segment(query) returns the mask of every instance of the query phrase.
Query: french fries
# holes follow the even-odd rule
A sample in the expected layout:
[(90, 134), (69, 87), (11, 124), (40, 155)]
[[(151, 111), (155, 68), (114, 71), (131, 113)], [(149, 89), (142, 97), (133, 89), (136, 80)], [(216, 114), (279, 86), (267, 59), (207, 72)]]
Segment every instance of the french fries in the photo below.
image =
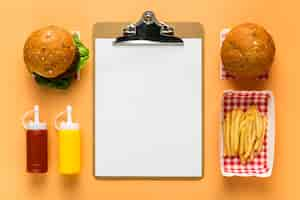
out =
[(240, 109), (234, 109), (226, 114), (223, 124), (224, 156), (238, 156), (243, 164), (250, 162), (254, 159), (255, 155), (259, 154), (262, 148), (264, 141), (266, 131), (267, 123), (267, 118), (259, 112), (256, 106), (250, 106), (246, 112), (244, 112)]
[(228, 133), (230, 136), (230, 148), (231, 156), (235, 156), (234, 145), (235, 141), (234, 143), (235, 136), (234, 138), (235, 129), (235, 125), (234, 121), (235, 123), (236, 113), (237, 113), (236, 110), (233, 110), (231, 114), (230, 132)]

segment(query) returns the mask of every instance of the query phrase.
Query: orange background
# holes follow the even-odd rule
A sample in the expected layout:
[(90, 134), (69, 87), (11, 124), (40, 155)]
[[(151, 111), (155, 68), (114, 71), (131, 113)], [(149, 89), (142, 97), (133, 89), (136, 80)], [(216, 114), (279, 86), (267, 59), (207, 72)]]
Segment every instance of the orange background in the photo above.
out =
[[(124, 1), (76, 0), (69, 1), (59, 0), (44, 1), (40, 0), (29, 0), (23, 1), (10, 0), (0, 2), (0, 41), (1, 75), (0, 81), (1, 93), (1, 114), (0, 118), (1, 126), (0, 149), (0, 199), (29, 199), (52, 199), (131, 199), (210, 199), (214, 200), (227, 199), (261, 199), (265, 200), (284, 199), (300, 199), (300, 191), (297, 183), (300, 178), (300, 157), (297, 152), (300, 152), (300, 130), (299, 123), (300, 103), (299, 84), (300, 49), (299, 2), (290, 0), (244, 0), (240, 1), (232, 0), (190, 0), (182, 1), (160, 0), (128, 0)], [(93, 70), (92, 59), (82, 73), (82, 80), (75, 83), (68, 91), (57, 91), (38, 87), (27, 72), (23, 63), (22, 52), (24, 41), (31, 31), (40, 27), (50, 24), (55, 24), (65, 27), (70, 30), (79, 30), (83, 41), (91, 48), (92, 44), (92, 26), (95, 22), (114, 21), (131, 21), (135, 22), (146, 9), (154, 10), (159, 18), (165, 21), (187, 21), (200, 22), (204, 25), (206, 33), (205, 50), (205, 133), (205, 159), (204, 178), (200, 180), (96, 180), (93, 176), (92, 106)], [(220, 100), (223, 90), (228, 88), (243, 89), (270, 89), (274, 92), (276, 99), (276, 149), (274, 169), (272, 177), (264, 179), (252, 178), (223, 178), (220, 173), (219, 166), (218, 147)], [(246, 21), (255, 22), (264, 26), (272, 33), (277, 47), (276, 58), (269, 81), (238, 83), (234, 84), (229, 81), (219, 81), (219, 31), (226, 26), (232, 26)], [(55, 115), (70, 103), (74, 106), (75, 118), (81, 123), (82, 129), (83, 163), (81, 175), (77, 177), (64, 177), (58, 174), (57, 161), (58, 139), (52, 124)], [(50, 123), (49, 138), (49, 173), (45, 176), (34, 176), (25, 172), (25, 133), (21, 126), (20, 119), (24, 112), (32, 108), (35, 103), (41, 105), (42, 119)]]

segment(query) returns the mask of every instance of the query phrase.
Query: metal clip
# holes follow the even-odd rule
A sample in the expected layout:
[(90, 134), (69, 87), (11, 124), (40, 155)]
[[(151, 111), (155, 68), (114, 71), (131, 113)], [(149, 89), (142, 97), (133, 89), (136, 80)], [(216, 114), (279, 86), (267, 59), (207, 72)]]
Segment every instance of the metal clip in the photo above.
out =
[(130, 45), (135, 44), (142, 45), (144, 44), (149, 45), (153, 44), (154, 45), (160, 44), (175, 45), (183, 45), (183, 40), (179, 38), (174, 36), (174, 28), (164, 23), (158, 21), (155, 15), (152, 11), (145, 11), (141, 18), (138, 22), (134, 24), (130, 24), (123, 29), (123, 36), (117, 38), (114, 44), (117, 45)]

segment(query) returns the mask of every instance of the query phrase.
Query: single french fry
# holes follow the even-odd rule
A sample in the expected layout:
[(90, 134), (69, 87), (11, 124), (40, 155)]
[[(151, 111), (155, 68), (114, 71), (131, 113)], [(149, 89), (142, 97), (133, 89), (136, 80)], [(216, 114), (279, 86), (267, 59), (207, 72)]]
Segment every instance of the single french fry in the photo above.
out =
[(256, 128), (255, 130), (256, 126), (255, 128), (256, 123), (255, 125), (255, 120), (254, 118), (251, 122), (252, 127), (251, 125), (252, 129), (251, 134), (251, 143), (254, 144), (255, 143), (256, 135)]
[(252, 146), (251, 152), (249, 158), (249, 160), (250, 162), (254, 160), (256, 154), (255, 153), (255, 147), (254, 149), (255, 140)]
[(264, 137), (262, 137), (259, 139), (258, 146), (256, 149), (258, 150), (256, 150), (258, 154), (259, 153), (260, 153), (262, 149), (264, 141)]
[(240, 122), (240, 118), (241, 118), (243, 113), (242, 112), (240, 109), (237, 109), (236, 113), (236, 117), (234, 123), (235, 123), (234, 128), (235, 126), (234, 133), (234, 154), (237, 155), (239, 154), (239, 146), (240, 130), (239, 126)]
[(240, 158), (245, 152), (245, 148), (246, 150), (245, 145), (246, 145), (245, 142), (246, 132), (245, 134), (247, 127), (247, 125), (248, 121), (246, 116), (244, 112), (243, 113), (243, 114), (241, 118), (240, 127), (240, 137), (239, 148), (239, 152)]
[(256, 119), (256, 124), (258, 124), (258, 129), (256, 135), (256, 140), (254, 146), (254, 150), (257, 152), (261, 143), (261, 141), (263, 133), (263, 124), (262, 117), (259, 113), (259, 117), (258, 115)]
[(249, 123), (249, 126), (247, 134), (248, 138), (246, 139), (248, 140), (247, 145), (248, 145), (247, 148), (245, 155), (247, 157), (249, 157), (251, 153), (253, 147), (252, 132), (253, 127), (253, 123)]
[[(243, 154), (243, 155), (247, 152), (248, 146), (248, 142), (249, 144), (248, 139), (249, 136), (248, 135), (249, 130), (248, 132), (249, 126), (248, 122), (245, 126), (244, 133), (244, 137), (243, 135), (244, 139), (243, 137), (244, 141)], [(248, 121), (248, 117), (246, 120)]]
[(240, 133), (241, 131), (240, 135), (239, 150), (239, 156), (241, 157), (243, 155), (244, 151), (244, 142), (245, 128), (244, 127), (240, 127)]
[(262, 149), (264, 141), (264, 138), (261, 138), (261, 143), (260, 141), (259, 146), (257, 152), (258, 153), (260, 153)]
[(248, 130), (249, 128), (248, 123), (247, 123), (244, 128), (243, 131), (243, 139), (242, 137), (243, 141), (243, 152), (240, 156), (241, 160), (243, 160), (246, 164), (247, 160), (247, 157), (245, 156), (248, 146)]
[[(230, 122), (231, 112), (227, 112), (225, 116), (225, 128), (224, 147), (226, 147), (228, 156), (230, 156), (230, 145), (229, 147), (230, 143)], [(228, 139), (229, 137), (229, 141)]]
[(254, 142), (256, 135), (255, 128), (255, 124), (254, 122), (253, 124), (254, 120), (251, 120), (250, 124), (251, 128), (250, 136), (251, 142), (252, 144)]
[(234, 128), (235, 126), (234, 133), (234, 152), (235, 156), (238, 156), (238, 152), (239, 138), (239, 124), (240, 114), (239, 109), (236, 109), (236, 116), (234, 122)]
[(247, 118), (247, 114), (246, 113), (242, 111), (243, 114), (242, 115), (240, 123), (240, 128), (246, 127), (247, 123), (248, 123)]
[(261, 142), (261, 138), (257, 138), (254, 145), (254, 149), (257, 153)]
[(263, 128), (262, 135), (260, 139), (260, 141), (257, 152), (261, 152), (261, 150), (263, 146), (265, 135), (266, 133), (267, 121), (266, 117), (263, 116)]
[(256, 108), (255, 106), (250, 106), (246, 112), (247, 117), (249, 120), (253, 120), (255, 118)]
[(229, 124), (228, 125), (229, 117), (229, 116), (228, 113), (223, 121), (223, 146), (224, 156), (229, 156), (230, 152), (229, 152), (227, 140), (228, 136), (228, 128), (227, 128)]
[(248, 138), (250, 137), (249, 132), (250, 134), (250, 122), (249, 124), (250, 120), (249, 115), (246, 115), (245, 120), (246, 122), (244, 132), (244, 155), (247, 151), (248, 147), (250, 143)]
[(231, 117), (232, 113), (230, 111), (228, 114), (227, 112), (226, 120), (227, 118), (226, 123), (226, 134), (225, 143), (227, 150), (228, 156), (232, 156), (230, 144), (231, 142), (230, 136), (231, 138)]
[(249, 161), (248, 159), (249, 162), (253, 161), (255, 157), (255, 152), (253, 147), (251, 154), (250, 152)]
[(223, 135), (223, 150), (224, 156), (227, 156), (228, 155), (228, 151), (226, 145), (226, 140), (227, 136), (225, 135), (227, 135), (226, 131), (226, 127), (227, 123), (226, 124), (227, 119), (226, 117), (224, 121), (223, 119), (222, 125)]
[(258, 138), (260, 138), (262, 134), (262, 128), (263, 130), (262, 124), (263, 126), (262, 122), (263, 124), (262, 119), (260, 114), (258, 111), (256, 118), (256, 125), (257, 129), (256, 136)]
[(259, 129), (259, 124), (257, 124), (257, 118), (259, 118), (259, 113), (257, 109), (255, 107), (254, 118), (252, 124), (253, 122), (253, 132), (252, 137), (253, 135), (252, 139), (254, 140), (256, 139), (260, 128)]
[(235, 123), (234, 123), (236, 116), (236, 110), (234, 110), (236, 109), (232, 110), (231, 115), (231, 120), (230, 125), (231, 123), (230, 132), (230, 146), (231, 156), (235, 156), (234, 145), (234, 140), (235, 136), (234, 138), (235, 128)]

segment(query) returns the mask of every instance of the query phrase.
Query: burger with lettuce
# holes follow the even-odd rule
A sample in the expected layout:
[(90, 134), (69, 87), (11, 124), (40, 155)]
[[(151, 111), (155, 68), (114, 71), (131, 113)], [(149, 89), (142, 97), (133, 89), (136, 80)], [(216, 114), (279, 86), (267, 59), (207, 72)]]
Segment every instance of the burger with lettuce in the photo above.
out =
[(38, 30), (32, 33), (26, 41), (24, 47), (24, 60), (28, 70), (32, 73), (35, 80), (38, 84), (58, 89), (67, 89), (78, 74), (78, 73), (85, 65), (89, 57), (89, 51), (80, 40), (78, 34), (72, 34), (64, 29), (56, 26), (51, 25)]

